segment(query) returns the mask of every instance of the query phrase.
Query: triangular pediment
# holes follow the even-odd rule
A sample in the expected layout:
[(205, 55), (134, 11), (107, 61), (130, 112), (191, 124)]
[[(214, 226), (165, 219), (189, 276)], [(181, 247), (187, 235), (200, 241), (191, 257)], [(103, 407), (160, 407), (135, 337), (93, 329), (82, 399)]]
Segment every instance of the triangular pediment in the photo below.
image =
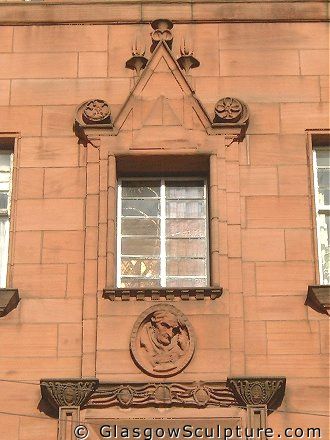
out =
[[(150, 59), (130, 94), (124, 105), (115, 119), (114, 124), (117, 130), (122, 130), (129, 114), (132, 114), (134, 120), (133, 124), (136, 129), (139, 128), (153, 126), (160, 126), (175, 127), (180, 126), (191, 129), (194, 124), (194, 119), (199, 121), (200, 127), (206, 130), (211, 126), (211, 121), (206, 111), (198, 99), (196, 98), (194, 90), (183, 72), (180, 68), (167, 44), (161, 41), (152, 54)], [(192, 117), (197, 114), (197, 119)]]

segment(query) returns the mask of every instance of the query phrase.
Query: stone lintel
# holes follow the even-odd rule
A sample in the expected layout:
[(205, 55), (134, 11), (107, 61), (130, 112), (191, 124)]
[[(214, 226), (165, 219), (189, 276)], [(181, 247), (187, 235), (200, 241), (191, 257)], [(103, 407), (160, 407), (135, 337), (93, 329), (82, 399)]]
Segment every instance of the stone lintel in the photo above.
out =
[(6, 288), (0, 288), (0, 317), (2, 317), (6, 315), (14, 309), (16, 308), (20, 300), (19, 295), (18, 289)]
[(167, 288), (151, 289), (137, 288), (133, 289), (121, 288), (106, 288), (103, 292), (103, 297), (112, 301), (118, 300), (129, 301), (130, 299), (143, 300), (151, 299), (152, 300), (167, 300), (172, 301), (176, 299), (187, 300), (193, 299), (198, 300), (204, 300), (205, 298), (209, 298), (213, 300), (221, 297), (223, 290), (222, 288), (216, 288), (207, 287), (203, 288)]
[(246, 377), (232, 377), (227, 379), (227, 386), (233, 393), (238, 402), (242, 405), (246, 407), (250, 405), (255, 406), (266, 405), (268, 410), (274, 410), (280, 406), (282, 402), (285, 393), (286, 381), (286, 377)]
[(330, 285), (313, 285), (308, 287), (308, 291), (307, 296), (304, 304), (310, 307), (316, 311), (323, 314), (329, 315), (330, 305)]

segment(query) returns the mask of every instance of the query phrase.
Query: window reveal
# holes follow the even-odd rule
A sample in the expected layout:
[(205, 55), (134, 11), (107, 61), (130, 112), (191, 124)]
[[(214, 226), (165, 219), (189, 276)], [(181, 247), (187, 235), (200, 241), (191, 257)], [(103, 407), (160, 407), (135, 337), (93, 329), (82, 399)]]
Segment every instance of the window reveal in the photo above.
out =
[(175, 287), (204, 287), (209, 284), (208, 267), (208, 220), (207, 189), (206, 180), (199, 178), (168, 178), (138, 179), (119, 179), (118, 186), (117, 255), (117, 287), (138, 288)]

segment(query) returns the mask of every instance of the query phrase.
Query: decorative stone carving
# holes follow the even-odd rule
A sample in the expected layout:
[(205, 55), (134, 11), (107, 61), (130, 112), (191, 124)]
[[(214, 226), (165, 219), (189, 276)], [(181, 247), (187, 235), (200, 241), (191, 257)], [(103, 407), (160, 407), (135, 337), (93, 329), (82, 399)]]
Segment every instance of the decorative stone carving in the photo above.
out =
[(97, 390), (92, 396), (86, 406), (88, 408), (103, 408), (115, 406), (128, 407), (163, 406), (198, 407), (216, 406), (221, 407), (227, 407), (237, 405), (235, 398), (224, 382), (167, 382), (165, 383), (127, 383), (120, 384), (108, 383), (100, 384)]
[(230, 97), (221, 98), (217, 103), (215, 107), (215, 115), (214, 122), (229, 122), (231, 123), (238, 122), (241, 118), (243, 114), (243, 105), (238, 99)]
[(307, 296), (304, 304), (310, 307), (316, 311), (323, 314), (329, 315), (330, 305), (330, 285), (317, 285), (313, 286), (308, 286), (308, 291)]
[(143, 371), (152, 376), (159, 377), (170, 377), (182, 371), (188, 364), (193, 356), (195, 345), (195, 338), (192, 327), (187, 318), (177, 309), (174, 306), (166, 304), (160, 304), (149, 308), (142, 313), (134, 325), (131, 336), (130, 347), (132, 356), (135, 362)]
[(128, 301), (132, 299), (143, 301), (147, 299), (158, 300), (165, 300), (172, 301), (176, 299), (187, 300), (203, 300), (207, 298), (214, 300), (221, 297), (223, 290), (222, 288), (180, 288), (142, 289), (113, 288), (115, 289), (104, 289), (103, 293), (103, 297), (112, 301), (119, 300)]
[(238, 402), (245, 406), (250, 405), (267, 405), (269, 410), (276, 409), (281, 403), (283, 399), (285, 391), (286, 381), (285, 377), (239, 377), (235, 378), (227, 378), (227, 385), (232, 391)]
[(20, 300), (18, 291), (17, 289), (1, 288), (0, 289), (0, 317), (2, 317), (6, 315), (14, 309), (16, 308)]
[(40, 382), (42, 397), (47, 400), (53, 407), (57, 408), (65, 406), (71, 406), (82, 407), (96, 389), (99, 383), (98, 379), (86, 379), (83, 378), (79, 379), (42, 379)]
[(141, 72), (145, 67), (148, 61), (148, 59), (144, 56), (145, 54), (145, 47), (143, 48), (139, 45), (137, 40), (136, 39), (135, 43), (132, 48), (132, 57), (127, 61), (125, 67), (136, 71), (137, 76), (139, 76)]
[(186, 74), (188, 74), (190, 69), (196, 68), (200, 66), (200, 62), (193, 56), (193, 51), (190, 47), (189, 49), (187, 42), (183, 38), (180, 48), (180, 52), (181, 56), (177, 59), (177, 61), (181, 69), (185, 71)]
[(109, 104), (105, 101), (101, 99), (95, 99), (89, 101), (85, 103), (84, 108), (82, 113), (82, 117), (83, 121), (87, 124), (98, 124), (102, 123), (102, 124), (111, 122), (111, 113)]
[(152, 22), (151, 25), (154, 30), (151, 34), (152, 42), (152, 44), (150, 50), (152, 53), (161, 40), (162, 41), (166, 43), (171, 50), (172, 48), (173, 36), (171, 30), (173, 28), (173, 24), (170, 20), (166, 19), (157, 19)]

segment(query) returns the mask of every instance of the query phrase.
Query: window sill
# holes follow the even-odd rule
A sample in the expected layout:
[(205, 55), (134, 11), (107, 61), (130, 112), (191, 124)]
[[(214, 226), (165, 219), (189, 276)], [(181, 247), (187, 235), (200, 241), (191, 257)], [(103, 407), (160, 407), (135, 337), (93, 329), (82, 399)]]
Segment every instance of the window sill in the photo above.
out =
[(224, 289), (221, 288), (204, 287), (206, 288), (161, 288), (157, 289), (143, 288), (139, 289), (113, 288), (109, 289), (109, 288), (104, 289), (103, 293), (103, 297), (112, 301), (119, 300), (128, 301), (132, 299), (144, 301), (145, 300), (165, 300), (172, 301), (176, 299), (187, 300), (193, 299), (198, 300), (204, 300), (205, 298), (209, 298), (213, 300), (221, 297)]
[(324, 314), (329, 315), (330, 305), (330, 285), (315, 285), (313, 286), (308, 286), (308, 291), (306, 299), (305, 304), (313, 309), (318, 312)]
[(17, 289), (7, 288), (0, 288), (0, 317), (2, 317), (6, 315), (16, 308), (20, 300), (18, 291)]

